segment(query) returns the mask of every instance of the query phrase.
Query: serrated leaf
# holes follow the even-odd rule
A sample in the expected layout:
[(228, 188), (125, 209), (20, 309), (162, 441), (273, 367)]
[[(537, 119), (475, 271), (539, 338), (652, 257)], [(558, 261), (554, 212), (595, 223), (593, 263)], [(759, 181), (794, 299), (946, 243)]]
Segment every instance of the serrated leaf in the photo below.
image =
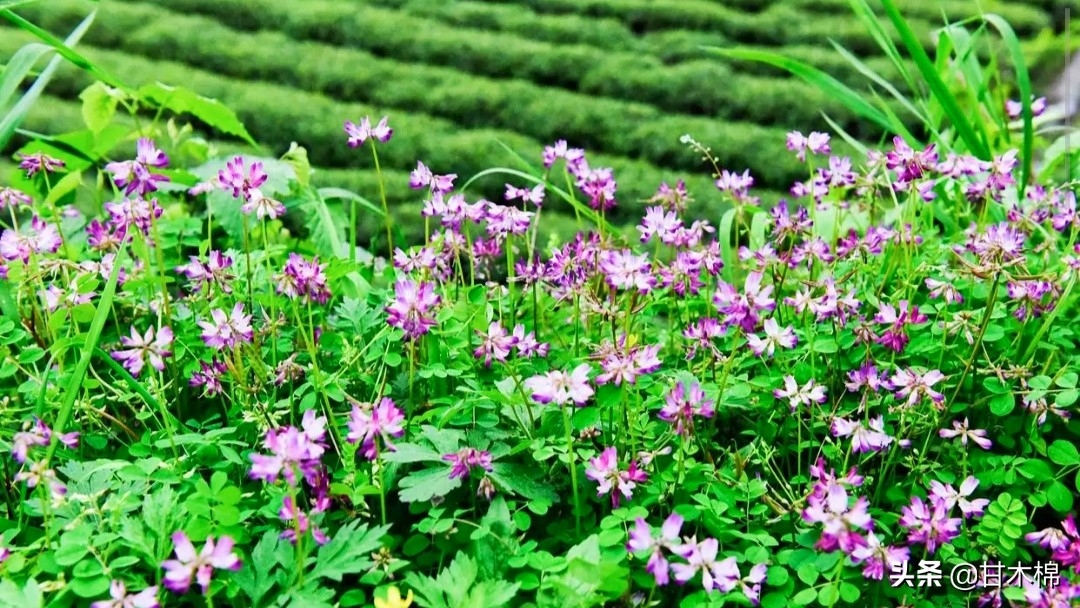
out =
[(358, 520), (354, 521), (338, 530), (328, 543), (320, 547), (314, 560), (314, 566), (308, 574), (313, 578), (325, 578), (340, 582), (345, 575), (358, 573), (368, 570), (373, 564), (370, 555), (383, 547), (382, 539), (389, 530), (389, 526), (369, 527)]
[(217, 100), (199, 95), (192, 91), (183, 87), (170, 86), (157, 82), (141, 86), (137, 93), (141, 98), (176, 114), (189, 114), (208, 126), (223, 133), (239, 137), (253, 146), (258, 147), (258, 145), (232, 110)]
[(258, 606), (262, 598), (273, 588), (276, 579), (272, 574), (277, 565), (276, 548), (280, 540), (276, 532), (268, 531), (263, 536), (253, 550), (250, 560), (244, 560), (242, 569), (233, 577), (242, 591), (249, 597), (253, 606)]

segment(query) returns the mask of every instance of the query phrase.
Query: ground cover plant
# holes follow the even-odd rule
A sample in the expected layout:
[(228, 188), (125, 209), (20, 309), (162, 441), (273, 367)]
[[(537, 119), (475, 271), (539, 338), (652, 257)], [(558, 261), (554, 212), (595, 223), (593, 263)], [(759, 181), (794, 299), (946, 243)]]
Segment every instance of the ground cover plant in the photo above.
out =
[[(803, 69), (809, 84), (833, 89), (881, 130), (906, 128), (895, 106), (917, 118), (929, 139), (895, 137), (869, 148), (844, 132), (790, 131), (774, 144), (802, 173), (776, 206), (757, 197), (754, 171), (721, 162), (698, 133), (668, 135), (713, 170), (702, 190), (669, 179), (635, 210), (606, 158), (561, 138), (485, 175), (500, 182), (498, 197), (477, 193), (475, 177), (419, 156), (408, 173), (383, 173), (382, 162), (412, 127), (391, 114), (319, 115), (358, 163), (375, 167), (371, 190), (357, 193), (316, 183), (307, 147), (295, 143), (285, 155), (217, 154), (180, 116), (254, 144), (245, 124), (226, 105), (184, 87), (137, 81), (76, 51), (92, 19), (84, 19), (63, 42), (8, 10), (2, 14), (41, 44), (20, 47), (0, 78), (0, 147), (66, 61), (87, 75), (75, 132), (26, 138), (0, 191), (0, 325), (4, 479), (0, 533), (0, 604), (15, 606), (352, 606), (448, 608), (511, 606), (1071, 606), (1080, 603), (1080, 541), (1074, 517), (1080, 474), (1074, 411), (1080, 392), (1075, 290), (1080, 273), (1074, 148), (1038, 125), (1046, 100), (1034, 96), (1021, 60), (1013, 96), (988, 95), (996, 59), (967, 61), (990, 30), (954, 27), (934, 57), (921, 61), (915, 36), (899, 36), (927, 89), (874, 105)], [(403, 239), (386, 194), (394, 178), (418, 200), (419, 243)], [(572, 235), (544, 229), (554, 205), (575, 219)], [(58, 53), (24, 93), (20, 81), (49, 53)], [(1009, 49), (1017, 40), (1007, 22), (986, 16)], [(367, 242), (356, 227), (371, 219), (382, 237)]]

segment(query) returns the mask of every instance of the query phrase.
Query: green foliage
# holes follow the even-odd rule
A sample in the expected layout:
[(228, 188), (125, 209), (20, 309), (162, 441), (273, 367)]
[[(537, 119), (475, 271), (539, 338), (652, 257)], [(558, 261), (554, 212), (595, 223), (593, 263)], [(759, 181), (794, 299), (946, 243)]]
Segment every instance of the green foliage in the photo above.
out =
[(485, 580), (478, 578), (479, 570), (476, 561), (461, 551), (450, 564), (435, 578), (409, 573), (406, 577), (406, 583), (415, 590), (417, 605), (426, 608), (497, 608), (507, 605), (515, 596), (520, 584), (499, 579), (495, 580)]

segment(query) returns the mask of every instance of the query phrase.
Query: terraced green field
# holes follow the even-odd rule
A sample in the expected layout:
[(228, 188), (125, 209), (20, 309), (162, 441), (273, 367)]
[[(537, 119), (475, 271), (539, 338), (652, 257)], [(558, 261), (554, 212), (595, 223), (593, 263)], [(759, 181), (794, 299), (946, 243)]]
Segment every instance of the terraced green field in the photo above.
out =
[[(79, 48), (131, 85), (157, 81), (180, 84), (229, 104), (271, 154), (282, 153), (294, 140), (305, 146), (322, 182), (375, 194), (370, 155), (347, 148), (341, 126), (346, 119), (389, 114), (396, 137), (380, 154), (390, 177), (388, 196), (401, 217), (417, 210), (417, 196), (407, 188), (407, 173), (421, 159), (435, 170), (468, 177), (484, 169), (514, 163), (500, 142), (529, 159), (537, 159), (541, 147), (560, 137), (589, 150), (591, 162), (616, 169), (623, 218), (632, 217), (661, 182), (684, 178), (708, 216), (719, 210), (719, 196), (711, 186), (710, 167), (678, 140), (686, 132), (710, 147), (724, 169), (752, 171), (766, 198), (775, 198), (806, 172), (784, 148), (786, 130), (826, 129), (824, 111), (862, 140), (875, 141), (882, 135), (806, 84), (762, 65), (735, 65), (704, 55), (700, 44), (776, 46), (853, 84), (860, 78), (830, 47), (830, 38), (863, 55), (870, 66), (889, 76), (892, 69), (843, 0), (306, 0), (297, 3), (274, 0), (106, 0), (100, 3), (56, 0), (20, 7), (20, 14), (56, 33), (71, 30), (94, 5), (100, 14)], [(1051, 27), (1068, 0), (991, 1), (911, 0), (900, 3), (927, 47), (934, 25), (975, 15), (979, 7), (1005, 16), (1021, 36), (1030, 38)], [(90, 81), (72, 68), (60, 71), (27, 126), (48, 133), (79, 127), (78, 94)], [(30, 38), (5, 28), (0, 31), (0, 56), (8, 56)], [(477, 185), (490, 198), (502, 196), (502, 182), (490, 180)], [(851, 152), (838, 140), (835, 152)]]

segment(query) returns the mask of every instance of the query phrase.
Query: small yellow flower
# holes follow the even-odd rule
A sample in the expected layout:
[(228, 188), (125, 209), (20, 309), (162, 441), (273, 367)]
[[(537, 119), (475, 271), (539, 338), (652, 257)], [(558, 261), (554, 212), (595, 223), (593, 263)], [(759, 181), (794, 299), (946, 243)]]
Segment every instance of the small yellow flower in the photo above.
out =
[(409, 590), (407, 596), (403, 599), (400, 592), (396, 586), (390, 586), (387, 591), (387, 599), (383, 599), (375, 598), (375, 608), (409, 608), (414, 600), (413, 592)]

